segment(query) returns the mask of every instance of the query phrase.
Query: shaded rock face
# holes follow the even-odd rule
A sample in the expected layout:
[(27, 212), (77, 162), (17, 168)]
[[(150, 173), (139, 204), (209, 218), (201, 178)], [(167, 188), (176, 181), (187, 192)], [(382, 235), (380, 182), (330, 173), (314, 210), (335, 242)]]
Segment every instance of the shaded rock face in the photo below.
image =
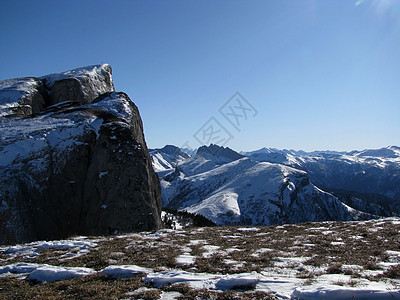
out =
[[(82, 101), (75, 98), (68, 99), (67, 103), (49, 108), (36, 115), (23, 118), (0, 118), (0, 244), (6, 244), (43, 239), (58, 239), (73, 235), (109, 234), (157, 229), (161, 227), (161, 195), (159, 179), (152, 167), (143, 133), (143, 125), (137, 108), (125, 93), (106, 92), (93, 99), (84, 97)], [(83, 81), (80, 89), (84, 95), (89, 89), (93, 91), (92, 98), (96, 94), (95, 85), (86, 88)], [(101, 92), (104, 86), (112, 87), (112, 80), (110, 86), (108, 82), (96, 92)], [(80, 105), (76, 103), (89, 103)]]

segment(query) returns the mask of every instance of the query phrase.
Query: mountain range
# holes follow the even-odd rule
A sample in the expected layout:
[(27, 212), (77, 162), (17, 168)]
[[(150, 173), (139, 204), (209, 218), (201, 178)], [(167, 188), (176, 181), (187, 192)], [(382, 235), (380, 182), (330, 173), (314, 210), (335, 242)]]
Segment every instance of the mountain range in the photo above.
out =
[(196, 154), (191, 156), (177, 147), (170, 145), (160, 149), (151, 149), (150, 154), (155, 171), (159, 174), (162, 190), (162, 202), (164, 207), (176, 210), (182, 210), (202, 215), (219, 225), (264, 225), (333, 220), (339, 221), (369, 219), (400, 215), (400, 147), (390, 146), (385, 148), (346, 152), (324, 151), (310, 152), (269, 148), (263, 148), (255, 151), (238, 153), (229, 148), (211, 144), (198, 148)]

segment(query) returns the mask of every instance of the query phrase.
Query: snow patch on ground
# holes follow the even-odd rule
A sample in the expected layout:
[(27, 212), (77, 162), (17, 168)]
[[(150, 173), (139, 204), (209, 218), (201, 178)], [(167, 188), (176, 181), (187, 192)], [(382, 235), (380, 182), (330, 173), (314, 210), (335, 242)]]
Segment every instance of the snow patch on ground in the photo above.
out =
[(67, 267), (53, 266), (45, 264), (19, 263), (9, 265), (0, 267), (0, 275), (5, 276), (12, 274), (28, 274), (27, 279), (40, 282), (51, 282), (61, 280), (71, 279), (76, 277), (90, 275), (96, 272), (92, 269), (88, 268), (74, 267)]
[[(314, 238), (329, 239), (326, 244), (334, 248), (343, 246), (344, 241), (351, 242), (356, 235), (360, 245), (369, 240), (356, 231), (349, 233), (347, 227), (340, 231), (338, 223), (319, 223), (308, 230), (302, 225), (287, 225), (270, 228), (266, 227), (218, 228), (210, 232), (210, 240), (206, 228), (179, 230), (162, 229), (156, 232), (147, 232), (119, 235), (112, 238), (93, 239), (78, 237), (69, 240), (51, 241), (42, 241), (0, 248), (0, 262), (7, 265), (0, 266), (0, 277), (7, 277), (47, 282), (94, 274), (104, 274), (116, 279), (133, 277), (142, 274), (146, 283), (152, 283), (155, 289), (167, 284), (186, 284), (193, 289), (205, 289), (218, 292), (247, 290), (271, 293), (280, 299), (349, 299), (353, 297), (361, 299), (400, 299), (400, 281), (396, 278), (388, 277), (385, 273), (400, 264), (400, 252), (395, 244), (383, 252), (385, 260), (376, 262), (377, 270), (368, 270), (364, 264), (357, 265), (350, 260), (331, 274), (328, 257), (323, 264), (318, 266), (310, 264), (310, 260), (314, 259), (312, 248), (322, 246), (317, 243), (310, 249), (306, 242)], [(101, 251), (102, 243), (126, 239), (126, 244), (122, 241), (122, 248), (117, 248), (108, 254), (109, 266), (99, 271), (82, 267), (65, 267), (65, 259), (78, 257), (78, 255), (89, 254), (91, 250)], [(131, 248), (141, 251), (173, 246), (177, 253), (174, 258), (176, 265), (174, 269), (158, 263), (156, 267), (149, 267), (148, 261), (141, 265), (140, 259), (129, 264), (122, 264)], [(218, 271), (212, 271), (214, 266), (203, 268), (200, 263), (215, 255), (221, 267), (231, 270), (228, 274)], [(35, 258), (41, 259), (39, 255), (47, 255), (46, 258), (57, 259), (63, 266), (23, 262), (16, 262), (19, 258), (35, 262)], [(181, 293), (161, 291), (161, 299), (173, 299)], [(251, 273), (247, 268), (264, 260), (271, 260)], [(373, 220), (369, 223), (355, 222), (353, 227), (374, 226)], [(143, 287), (126, 294), (132, 297), (146, 291)], [(287, 242), (288, 246), (276, 248), (274, 241)], [(252, 243), (254, 238), (259, 241), (249, 248), (246, 243)], [(382, 226), (390, 226), (391, 220), (386, 220)], [(298, 230), (304, 230), (305, 235), (300, 234)], [(332, 231), (332, 235), (324, 235), (328, 231)], [(41, 253), (46, 249), (55, 251)], [(366, 262), (371, 258), (367, 255)], [(349, 226), (354, 223), (344, 223)]]
[(295, 289), (291, 296), (291, 299), (302, 299), (306, 300), (319, 299), (370, 299), (379, 299), (383, 300), (388, 299), (400, 299), (400, 292), (398, 291), (372, 290), (370, 289), (348, 288), (335, 286), (314, 286), (312, 287), (299, 287)]
[(135, 276), (139, 274), (146, 274), (151, 272), (153, 270), (134, 265), (111, 265), (102, 270), (101, 273), (105, 274), (113, 278), (129, 278)]
[(10, 256), (10, 260), (18, 256), (22, 256), (25, 258), (33, 258), (38, 256), (42, 250), (50, 249), (69, 250), (68, 252), (58, 257), (60, 259), (72, 259), (88, 253), (90, 249), (96, 247), (97, 243), (94, 241), (86, 240), (85, 236), (80, 238), (68, 240), (44, 241), (38, 241), (30, 243), (23, 245), (17, 245), (9, 247), (0, 247), (0, 252)]
[(187, 253), (186, 253), (179, 255), (176, 259), (176, 263), (179, 265), (190, 265), (194, 264), (196, 257)]

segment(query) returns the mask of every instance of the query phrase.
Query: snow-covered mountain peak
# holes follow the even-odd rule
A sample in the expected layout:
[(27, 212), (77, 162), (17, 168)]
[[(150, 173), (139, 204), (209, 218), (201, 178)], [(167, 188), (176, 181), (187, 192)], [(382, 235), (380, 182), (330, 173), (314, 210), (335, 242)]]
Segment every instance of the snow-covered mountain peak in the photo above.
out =
[(220, 146), (213, 144), (208, 145), (210, 146), (203, 146), (198, 149), (196, 155), (200, 155), (207, 159), (213, 160), (214, 162), (219, 163), (225, 163), (233, 161), (239, 159), (243, 157), (244, 156), (227, 147)]
[(335, 197), (320, 190), (310, 183), (309, 178), (306, 172), (280, 164), (265, 162), (258, 162), (248, 158), (243, 158), (215, 167), (210, 170), (190, 176), (175, 178), (166, 178), (162, 180), (164, 203), (170, 209), (182, 209), (192, 213), (200, 214), (221, 225), (234, 224), (266, 225), (279, 223), (323, 220), (332, 219), (348, 220), (352, 218), (352, 212)]
[[(285, 208), (280, 217), (268, 217), (271, 222), (296, 222), (300, 220), (336, 219), (372, 218), (376, 216), (395, 216), (400, 214), (400, 199), (399, 178), (400, 170), (399, 147), (394, 146), (378, 149), (348, 152), (326, 151), (307, 152), (294, 150), (280, 150), (272, 148), (264, 148), (249, 152), (240, 152), (248, 157), (233, 160), (210, 153), (209, 148), (217, 153), (224, 153), (225, 149), (235, 152), (228, 148), (212, 145), (208, 147), (201, 147), (196, 155), (179, 162), (173, 175), (161, 179), (164, 205), (173, 209), (183, 209), (209, 217), (218, 224), (235, 220), (240, 223), (266, 224), (266, 220), (243, 217), (255, 214), (267, 202), (280, 208)], [(298, 211), (286, 214), (297, 200)], [(255, 200), (257, 208), (248, 204)], [(247, 207), (253, 207), (253, 211), (249, 211)], [(269, 213), (264, 209), (264, 216)], [(324, 212), (318, 210), (323, 208)]]
[(361, 151), (357, 151), (351, 152), (352, 155), (360, 157), (370, 157), (391, 158), (400, 158), (400, 148), (395, 146), (391, 146), (387, 147), (378, 149), (368, 149)]
[(164, 176), (174, 171), (175, 167), (180, 163), (185, 161), (185, 160), (190, 158), (190, 155), (180, 150), (180, 148), (173, 145), (166, 145), (165, 147), (158, 149), (149, 149), (150, 153), (154, 170), (160, 175), (158, 176)]

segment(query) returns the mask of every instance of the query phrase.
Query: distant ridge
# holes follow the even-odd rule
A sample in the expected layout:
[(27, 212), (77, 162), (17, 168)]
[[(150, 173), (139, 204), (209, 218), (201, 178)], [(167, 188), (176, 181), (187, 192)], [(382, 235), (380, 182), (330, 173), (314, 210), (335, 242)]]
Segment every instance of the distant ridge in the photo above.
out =
[(227, 158), (231, 160), (236, 160), (244, 157), (244, 156), (233, 150), (227, 147), (220, 146), (213, 144), (208, 145), (210, 146), (202, 146), (198, 149), (196, 154), (201, 155), (210, 155), (210, 154), (217, 157), (222, 157)]

